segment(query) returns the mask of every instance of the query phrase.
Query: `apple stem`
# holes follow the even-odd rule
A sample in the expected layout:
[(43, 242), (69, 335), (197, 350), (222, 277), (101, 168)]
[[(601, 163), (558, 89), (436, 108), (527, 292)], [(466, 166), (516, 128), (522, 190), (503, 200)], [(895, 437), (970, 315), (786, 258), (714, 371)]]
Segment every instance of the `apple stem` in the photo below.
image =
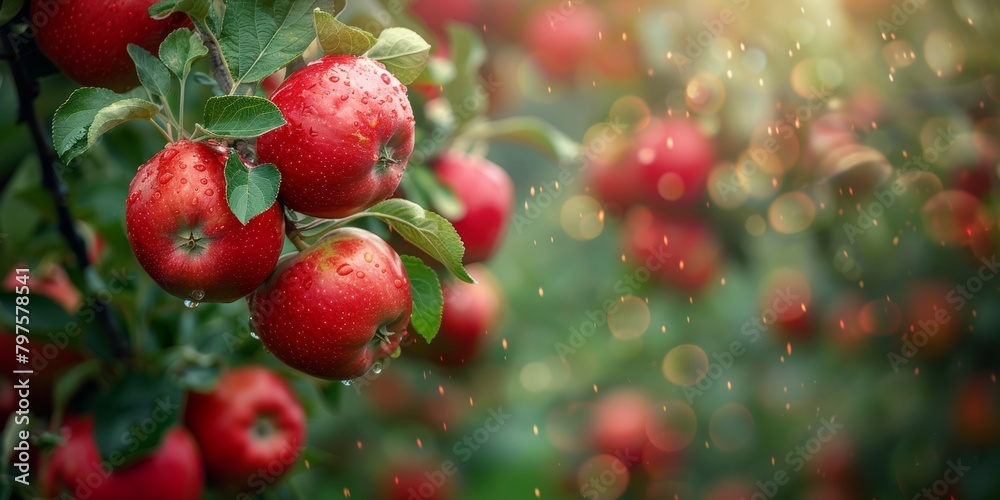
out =
[(284, 214), (285, 224), (285, 229), (286, 235), (296, 248), (301, 252), (309, 248), (309, 245), (305, 242), (301, 233), (295, 221), (286, 213)]
[[(3, 44), (2, 58), (7, 61), (14, 79), (19, 101), (18, 121), (24, 124), (28, 127), (38, 154), (42, 172), (42, 183), (45, 189), (49, 191), (56, 211), (59, 231), (74, 255), (81, 274), (87, 275), (91, 265), (84, 239), (79, 233), (68, 207), (68, 189), (59, 176), (57, 158), (44, 132), (35, 108), (35, 100), (39, 92), (38, 82), (29, 77), (21, 62), (21, 58), (12, 42), (7, 28), (3, 27), (0, 31), (0, 38)], [(92, 309), (99, 323), (108, 336), (110, 345), (115, 357), (129, 364), (131, 359), (131, 351), (129, 339), (108, 307), (102, 307)], [(94, 286), (85, 279), (81, 289), (85, 295), (92, 295)]]

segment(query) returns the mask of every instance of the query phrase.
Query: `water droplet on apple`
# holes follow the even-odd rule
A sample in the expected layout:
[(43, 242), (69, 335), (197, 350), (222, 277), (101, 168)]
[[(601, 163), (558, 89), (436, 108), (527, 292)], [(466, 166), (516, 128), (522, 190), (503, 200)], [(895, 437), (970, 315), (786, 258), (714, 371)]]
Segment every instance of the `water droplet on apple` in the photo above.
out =
[(172, 180), (174, 176), (174, 175), (168, 172), (161, 174), (158, 178), (158, 182), (161, 184), (166, 184)]
[(214, 191), (211, 189), (205, 189), (207, 190), (203, 193), (207, 196), (212, 196), (214, 195)]
[(138, 191), (134, 192), (128, 197), (127, 202), (128, 205), (134, 204), (138, 199), (141, 195), (141, 190), (136, 190)]
[(206, 178), (202, 178), (200, 181), (201, 184), (203, 185), (207, 185), (208, 181), (208, 179)]
[(391, 84), (391, 80), (388, 74), (383, 73), (381, 76), (382, 81), (387, 85), (389, 85)]
[(365, 277), (365, 273), (361, 271), (358, 271), (356, 275), (358, 277), (356, 278), (362, 279)]
[(365, 261), (370, 263), (373, 259), (373, 255), (369, 252), (364, 253), (364, 257)]
[(200, 302), (195, 300), (185, 300), (184, 303), (185, 307), (192, 309), (197, 308), (200, 304)]
[(161, 161), (168, 161), (174, 158), (178, 153), (177, 149), (169, 148), (162, 153), (161, 157)]
[(401, 288), (403, 284), (401, 280), (400, 279), (396, 279), (395, 281), (394, 279), (394, 286), (397, 288)]
[(203, 164), (197, 164), (193, 167), (197, 170), (202, 172), (206, 170), (206, 166)]
[(159, 200), (161, 197), (162, 196), (160, 192), (159, 191), (155, 191), (153, 195), (153, 200)]
[(383, 369), (383, 366), (381, 362), (378, 361), (373, 364), (371, 370), (376, 375), (381, 373)]
[(329, 77), (329, 81), (333, 83), (336, 83), (340, 81), (340, 77), (337, 75), (333, 75)]
[(250, 336), (255, 339), (259, 340), (259, 337), (257, 333), (253, 331), (250, 331)]
[(349, 99), (349, 95), (345, 94), (341, 95), (341, 100), (343, 101), (347, 101)]
[(343, 264), (337, 268), (337, 273), (342, 276), (346, 276), (352, 273), (353, 272), (353, 268), (348, 264)]
[(202, 290), (198, 289), (194, 290), (190, 293), (191, 298), (195, 300), (201, 300), (204, 298), (205, 294), (204, 290)]

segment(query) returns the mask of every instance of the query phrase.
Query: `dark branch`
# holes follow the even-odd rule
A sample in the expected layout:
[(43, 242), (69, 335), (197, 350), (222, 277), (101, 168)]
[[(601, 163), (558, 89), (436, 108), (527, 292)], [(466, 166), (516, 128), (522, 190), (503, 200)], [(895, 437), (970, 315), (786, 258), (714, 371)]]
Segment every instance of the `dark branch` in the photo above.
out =
[[(76, 229), (68, 207), (68, 189), (58, 176), (57, 170), (58, 160), (54, 151), (50, 145), (34, 107), (34, 102), (39, 93), (39, 87), (37, 81), (30, 77), (21, 63), (18, 52), (10, 41), (8, 29), (4, 27), (0, 32), (4, 50), (3, 58), (8, 61), (18, 93), (19, 105), (18, 120), (28, 127), (37, 150), (41, 166), (43, 186), (51, 193), (58, 220), (58, 229), (74, 255), (81, 273), (85, 273), (91, 265), (84, 240)], [(128, 338), (120, 327), (110, 308), (95, 308), (96, 319), (109, 337), (110, 345), (116, 357), (127, 362), (130, 360), (130, 350)]]

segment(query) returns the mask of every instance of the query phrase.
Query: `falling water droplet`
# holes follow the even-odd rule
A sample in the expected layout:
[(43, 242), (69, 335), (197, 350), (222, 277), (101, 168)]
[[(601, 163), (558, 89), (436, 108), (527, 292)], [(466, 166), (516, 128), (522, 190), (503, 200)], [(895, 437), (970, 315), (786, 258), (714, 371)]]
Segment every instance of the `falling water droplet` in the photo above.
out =
[(353, 385), (353, 380), (343, 380), (342, 383), (345, 386), (349, 386)]
[(343, 264), (337, 268), (337, 273), (342, 276), (346, 276), (352, 273), (353, 272), (353, 268), (348, 264)]
[(203, 299), (205, 295), (204, 291), (199, 289), (195, 289), (197, 290), (192, 291), (190, 295), (194, 300), (199, 300), (199, 301)]
[(381, 373), (383, 369), (383, 366), (381, 362), (375, 362), (372, 367), (371, 371), (376, 374), (376, 375)]
[(195, 300), (185, 300), (184, 303), (185, 307), (192, 309), (197, 308), (200, 304), (200, 302)]
[(250, 334), (250, 336), (254, 338), (259, 340), (259, 337), (257, 333), (253, 331), (251, 331)]

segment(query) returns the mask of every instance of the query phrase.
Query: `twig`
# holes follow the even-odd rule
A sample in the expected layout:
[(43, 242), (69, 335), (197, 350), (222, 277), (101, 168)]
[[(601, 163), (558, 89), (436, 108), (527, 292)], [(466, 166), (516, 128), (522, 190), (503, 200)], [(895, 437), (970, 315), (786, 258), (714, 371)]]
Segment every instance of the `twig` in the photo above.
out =
[(286, 235), (296, 248), (300, 251), (306, 250), (309, 246), (305, 241), (294, 220), (285, 212), (284, 214)]
[(231, 94), (234, 87), (234, 82), (229, 69), (221, 52), (219, 42), (209, 29), (201, 27), (197, 22), (195, 24), (196, 29), (201, 37), (203, 42), (207, 48), (209, 53), (211, 71), (214, 78), (217, 82), (221, 91), (225, 94)]
[[(4, 49), (4, 57), (10, 66), (17, 90), (19, 102), (18, 120), (28, 127), (39, 156), (42, 172), (42, 185), (51, 193), (58, 220), (58, 229), (74, 255), (81, 273), (85, 273), (91, 265), (84, 240), (77, 231), (67, 203), (68, 189), (57, 175), (57, 158), (54, 151), (50, 146), (34, 106), (34, 101), (39, 92), (37, 81), (29, 77), (21, 63), (19, 54), (8, 38), (8, 31), (5, 26), (0, 31)], [(110, 308), (95, 308), (94, 312), (101, 327), (107, 333), (112, 350), (117, 358), (129, 363), (131, 358), (128, 338), (120, 327)]]

